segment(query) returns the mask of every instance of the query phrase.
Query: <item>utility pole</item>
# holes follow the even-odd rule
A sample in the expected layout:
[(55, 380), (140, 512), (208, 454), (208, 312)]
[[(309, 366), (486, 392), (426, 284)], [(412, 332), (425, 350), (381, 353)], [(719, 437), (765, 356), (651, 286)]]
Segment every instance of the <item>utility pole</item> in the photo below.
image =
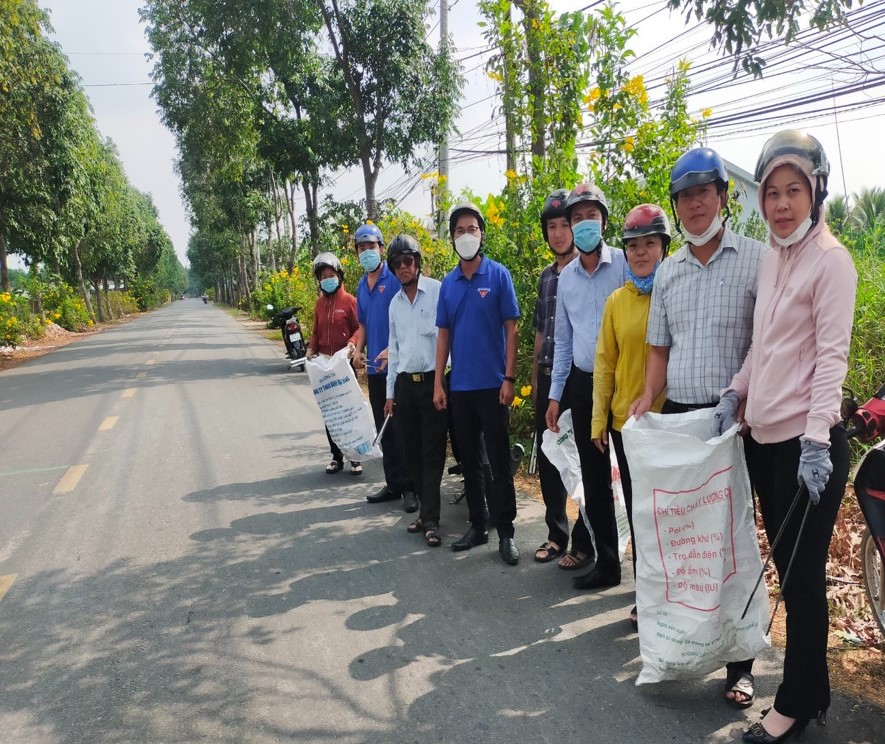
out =
[[(448, 138), (448, 132), (445, 131), (439, 144), (438, 181), (436, 197), (437, 229), (438, 237), (445, 238), (446, 218), (444, 210), (446, 201), (445, 196), (448, 189), (449, 167)], [(445, 54), (447, 50), (448, 24), (448, 0), (440, 0), (440, 20), (439, 24), (440, 32), (440, 44), (439, 49), (440, 55)]]

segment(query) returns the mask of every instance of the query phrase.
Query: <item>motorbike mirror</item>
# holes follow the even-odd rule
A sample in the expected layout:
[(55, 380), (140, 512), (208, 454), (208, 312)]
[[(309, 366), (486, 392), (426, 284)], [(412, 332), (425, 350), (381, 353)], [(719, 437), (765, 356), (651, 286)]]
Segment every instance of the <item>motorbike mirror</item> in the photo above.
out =
[(267, 303), (266, 308), (268, 311), (272, 311), (274, 308), (275, 307), (271, 304), (268, 304)]

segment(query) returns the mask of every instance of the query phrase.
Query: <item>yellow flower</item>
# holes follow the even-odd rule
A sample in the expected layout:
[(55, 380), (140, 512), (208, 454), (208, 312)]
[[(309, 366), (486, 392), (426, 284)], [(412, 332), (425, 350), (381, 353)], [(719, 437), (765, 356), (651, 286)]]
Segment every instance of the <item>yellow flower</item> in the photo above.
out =
[(641, 106), (647, 106), (648, 100), (648, 95), (644, 83), (644, 79), (642, 75), (637, 75), (629, 80), (623, 87), (622, 90), (629, 95), (637, 99)]
[(708, 107), (702, 110), (701, 114), (704, 119), (710, 118), (711, 117), (713, 112), (712, 110), (713, 109)]
[(495, 201), (490, 199), (486, 214), (486, 221), (495, 226), (496, 227), (500, 227), (504, 225), (504, 220), (500, 213), (500, 209), (498, 205)]
[(512, 169), (508, 169), (505, 173), (505, 177), (506, 177), (508, 181), (515, 180), (518, 176), (518, 175), (516, 171)]
[(488, 71), (487, 76), (492, 80), (498, 82), (502, 82), (503, 78), (501, 74), (495, 71)]
[(522, 405), (524, 401), (523, 400), (523, 399), (518, 396), (514, 396), (513, 400), (512, 401), (512, 406), (514, 407), (518, 407)]
[(525, 398), (530, 396), (532, 392), (532, 388), (529, 384), (520, 388), (520, 395)]
[(635, 140), (633, 136), (627, 136), (624, 141), (621, 148), (624, 152), (629, 153), (633, 151), (635, 147)]
[(601, 95), (600, 87), (595, 87), (590, 90), (583, 100), (587, 104), (590, 111), (593, 111), (597, 102)]
[(348, 234), (349, 232), (349, 226), (346, 224), (342, 224), (344, 225), (341, 225), (342, 232), (345, 234)]

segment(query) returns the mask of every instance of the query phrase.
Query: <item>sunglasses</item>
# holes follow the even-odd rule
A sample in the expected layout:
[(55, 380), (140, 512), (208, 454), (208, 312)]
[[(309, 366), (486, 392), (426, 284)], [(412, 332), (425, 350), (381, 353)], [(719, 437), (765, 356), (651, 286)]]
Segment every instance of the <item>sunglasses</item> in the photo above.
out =
[(412, 256), (401, 256), (396, 258), (392, 261), (392, 265), (395, 270), (403, 266), (408, 267), (412, 267), (415, 263), (415, 258)]

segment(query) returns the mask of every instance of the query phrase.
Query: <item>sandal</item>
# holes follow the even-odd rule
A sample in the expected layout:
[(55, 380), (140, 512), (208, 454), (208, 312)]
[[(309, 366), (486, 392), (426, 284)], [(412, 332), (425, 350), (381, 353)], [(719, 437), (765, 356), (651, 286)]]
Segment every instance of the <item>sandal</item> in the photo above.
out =
[[(740, 709), (744, 709), (750, 707), (753, 703), (755, 699), (755, 678), (750, 672), (735, 672), (727, 677), (725, 685), (726, 702), (733, 707)], [(742, 695), (745, 699), (739, 700), (736, 695)], [(735, 697), (727, 697), (727, 693), (732, 693)]]
[(430, 524), (429, 523), (424, 533), (426, 544), (430, 547), (438, 547), (443, 543), (438, 533), (436, 525)]
[(351, 468), (350, 472), (352, 476), (361, 476), (363, 473), (363, 469), (360, 462), (351, 462)]
[(338, 460), (333, 459), (325, 469), (326, 474), (335, 474), (343, 469), (343, 462)]
[(407, 532), (414, 534), (421, 532), (425, 529), (421, 520), (422, 519), (416, 519), (407, 526)]
[(579, 551), (571, 550), (562, 557), (558, 564), (558, 568), (565, 570), (578, 570), (586, 567), (594, 560), (590, 554)]
[(535, 562), (546, 563), (554, 560), (560, 557), (563, 553), (562, 549), (558, 547), (553, 543), (549, 541), (545, 541), (536, 551), (534, 557)]

